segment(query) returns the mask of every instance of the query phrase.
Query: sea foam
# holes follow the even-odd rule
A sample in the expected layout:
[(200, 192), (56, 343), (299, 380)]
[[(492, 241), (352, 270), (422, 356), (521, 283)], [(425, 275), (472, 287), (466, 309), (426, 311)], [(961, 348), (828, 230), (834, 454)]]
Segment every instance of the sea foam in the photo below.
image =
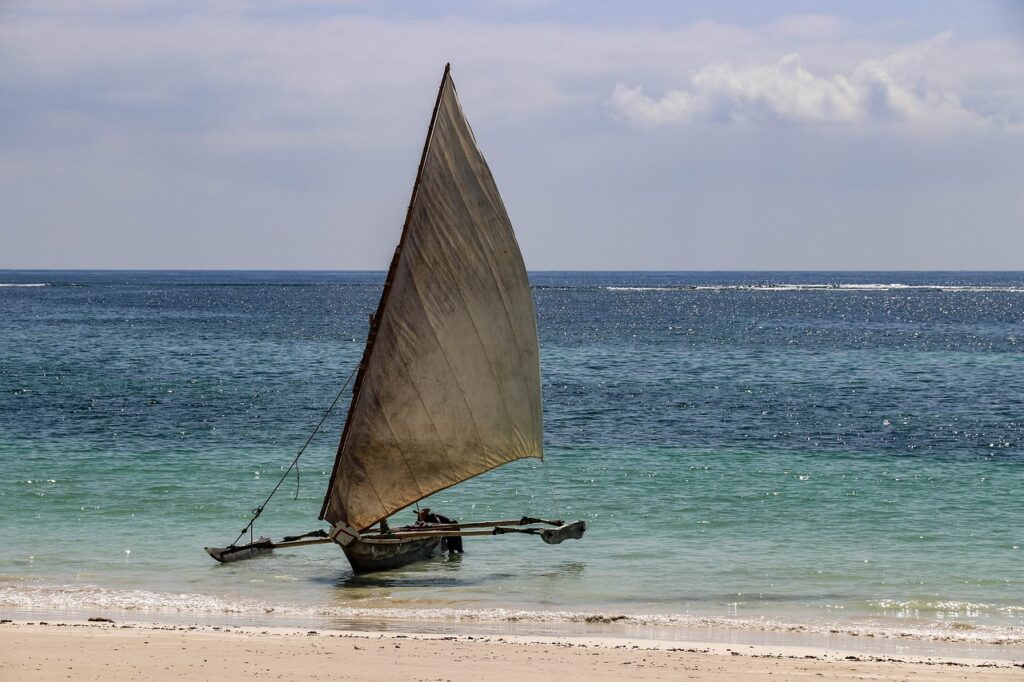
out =
[(996, 627), (947, 621), (890, 624), (877, 621), (821, 622), (797, 623), (771, 617), (735, 618), (677, 614), (647, 614), (502, 608), (418, 608), (325, 606), (275, 603), (243, 598), (232, 598), (194, 593), (166, 593), (134, 589), (114, 589), (92, 585), (52, 585), (28, 582), (0, 587), (0, 611), (126, 614), (181, 617), (237, 617), (247, 620), (293, 622), (320, 622), (368, 620), (444, 624), (543, 626), (574, 625), (634, 627), (671, 630), (703, 629), (808, 635), (841, 635), (882, 639), (1005, 645), (1024, 645), (1024, 627)]

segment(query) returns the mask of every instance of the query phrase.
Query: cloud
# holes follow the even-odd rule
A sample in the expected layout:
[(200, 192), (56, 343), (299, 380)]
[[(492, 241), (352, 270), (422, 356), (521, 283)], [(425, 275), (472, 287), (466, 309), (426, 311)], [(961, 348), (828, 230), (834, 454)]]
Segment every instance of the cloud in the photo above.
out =
[[(717, 21), (634, 21), (632, 5), (619, 21), (572, 20), (572, 12), (541, 13), (465, 11), (328, 0), (292, 0), (269, 7), (254, 0), (95, 0), (0, 1), (0, 267), (372, 267), (387, 265), (395, 233), (381, 227), (400, 225), (442, 66), (451, 60), (464, 107), (502, 189), (532, 267), (691, 267), (840, 266), (861, 239), (863, 226), (944, 225), (947, 237), (969, 223), (978, 258), (965, 260), (949, 245), (947, 261), (918, 256), (910, 239), (887, 262), (869, 253), (857, 263), (925, 265), (1013, 267), (1023, 208), (1019, 195), (1023, 136), (1008, 136), (999, 121), (1024, 121), (1024, 59), (1011, 39), (970, 34), (909, 45), (905, 34), (836, 17), (785, 17), (758, 27)], [(855, 236), (818, 239), (826, 256), (807, 256), (822, 224)], [(917, 129), (956, 130), (974, 127), (984, 135), (919, 136)], [(991, 258), (973, 233), (988, 230)], [(857, 135), (820, 134), (833, 128), (867, 131)], [(714, 120), (747, 122), (739, 125), (685, 125)], [(621, 120), (649, 126), (642, 135)]]
[(925, 56), (948, 40), (951, 34), (944, 33), (880, 59), (862, 61), (848, 74), (818, 75), (805, 68), (798, 52), (787, 54), (776, 63), (738, 68), (728, 62), (707, 64), (693, 75), (686, 89), (670, 90), (658, 100), (646, 95), (641, 87), (630, 87), (620, 82), (614, 88), (612, 99), (616, 111), (630, 122), (646, 125), (710, 122), (752, 124), (792, 123), (843, 126), (861, 126), (867, 124), (904, 125), (918, 131), (942, 131), (1006, 126), (1006, 120), (971, 109), (953, 92), (931, 88), (923, 64)]

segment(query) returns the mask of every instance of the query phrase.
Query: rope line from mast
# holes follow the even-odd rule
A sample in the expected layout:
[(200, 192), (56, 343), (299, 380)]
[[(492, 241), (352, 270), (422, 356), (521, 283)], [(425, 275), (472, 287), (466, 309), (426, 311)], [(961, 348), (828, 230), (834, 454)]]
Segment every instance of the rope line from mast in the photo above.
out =
[(336, 396), (328, 407), (320, 420), (298, 452), (278, 482), (267, 497), (264, 502), (251, 510), (253, 517), (249, 522), (240, 532), (238, 536), (229, 546), (233, 547), (248, 531), (252, 537), (254, 523), (262, 513), (265, 507), (286, 479), (292, 469), (296, 468), (296, 500), (298, 495), (298, 461), (306, 449), (329, 416), (351, 382), (358, 368), (358, 365), (351, 373)]
[(556, 515), (559, 518), (564, 518), (561, 512), (559, 504), (554, 492), (554, 489), (548, 477), (545, 460), (541, 460), (540, 467), (544, 479), (547, 486), (550, 497), (555, 509)]

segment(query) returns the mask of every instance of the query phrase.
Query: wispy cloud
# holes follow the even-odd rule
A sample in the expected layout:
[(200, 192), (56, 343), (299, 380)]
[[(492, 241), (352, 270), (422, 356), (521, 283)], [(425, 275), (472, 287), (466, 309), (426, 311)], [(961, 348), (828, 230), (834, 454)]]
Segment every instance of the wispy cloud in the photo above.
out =
[(706, 122), (757, 124), (794, 123), (848, 126), (868, 124), (905, 125), (917, 131), (941, 131), (1012, 126), (1004, 118), (972, 109), (954, 92), (931, 87), (923, 61), (927, 53), (940, 48), (952, 35), (946, 32), (882, 58), (862, 61), (847, 74), (819, 75), (805, 67), (798, 52), (787, 54), (775, 63), (738, 68), (729, 62), (709, 63), (692, 75), (686, 88), (671, 90), (656, 99), (644, 93), (642, 87), (631, 87), (619, 82), (613, 92), (612, 98), (616, 111), (633, 123), (648, 125)]

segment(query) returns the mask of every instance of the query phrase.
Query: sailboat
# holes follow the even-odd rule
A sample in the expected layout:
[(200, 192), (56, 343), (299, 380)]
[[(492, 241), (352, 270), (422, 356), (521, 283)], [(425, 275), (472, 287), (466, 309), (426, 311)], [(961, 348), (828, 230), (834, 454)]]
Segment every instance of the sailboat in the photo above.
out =
[(387, 519), (435, 493), (521, 458), (544, 458), (539, 352), (535, 311), (524, 262), (499, 192), (463, 111), (446, 64), (430, 123), (402, 233), (393, 257), (352, 388), (351, 400), (320, 514), (331, 528), (275, 542), (267, 538), (205, 551), (222, 563), (265, 554), (277, 549), (331, 541), (342, 548), (355, 573), (395, 568), (461, 546), (461, 536), (519, 534), (539, 535), (548, 545), (583, 537), (585, 522), (523, 518), (460, 523), (423, 508), (413, 524), (392, 528)]

